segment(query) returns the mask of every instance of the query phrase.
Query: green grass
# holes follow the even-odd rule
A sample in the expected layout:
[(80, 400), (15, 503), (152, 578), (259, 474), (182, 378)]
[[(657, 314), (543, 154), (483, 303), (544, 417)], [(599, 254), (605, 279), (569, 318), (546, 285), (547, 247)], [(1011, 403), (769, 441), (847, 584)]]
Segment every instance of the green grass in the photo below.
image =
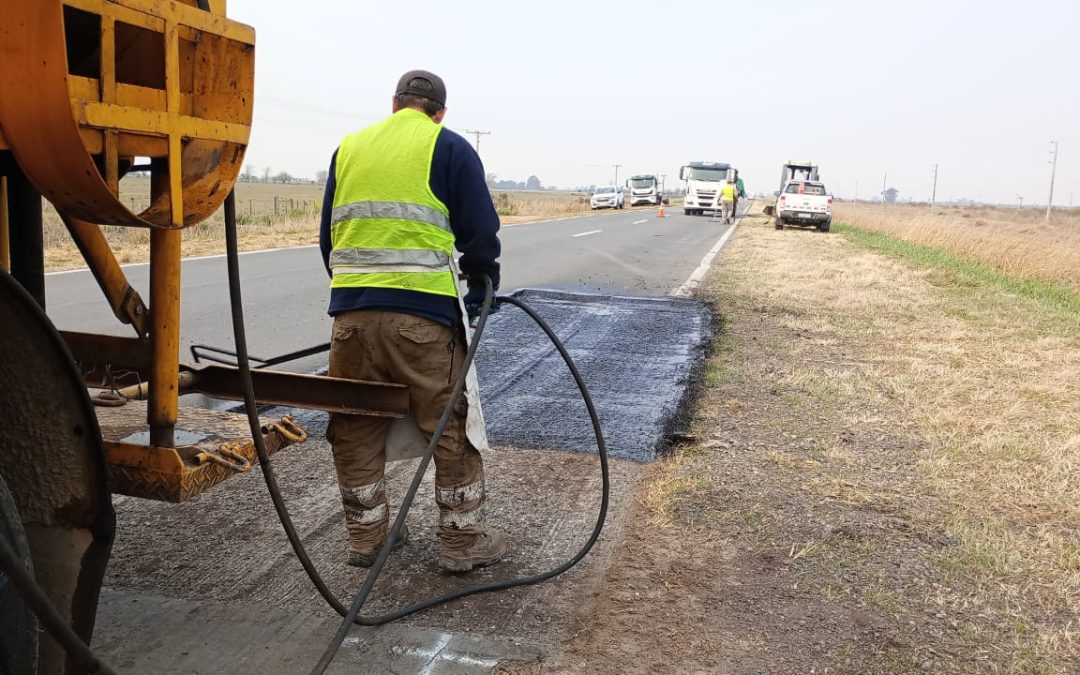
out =
[(1064, 285), (1032, 277), (1018, 277), (1005, 274), (987, 265), (972, 261), (939, 248), (909, 242), (842, 223), (834, 223), (833, 230), (860, 247), (909, 261), (920, 267), (933, 270), (934, 274), (930, 280), (933, 285), (962, 287), (983, 286), (990, 287), (1072, 315), (1080, 316), (1080, 294)]

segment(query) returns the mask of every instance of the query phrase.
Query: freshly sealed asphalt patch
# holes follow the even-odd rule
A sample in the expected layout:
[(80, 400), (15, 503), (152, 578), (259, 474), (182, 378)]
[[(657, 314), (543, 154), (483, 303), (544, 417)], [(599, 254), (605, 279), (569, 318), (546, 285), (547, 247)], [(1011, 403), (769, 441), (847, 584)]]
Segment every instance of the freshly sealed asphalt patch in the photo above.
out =
[[(549, 324), (571, 354), (594, 400), (611, 457), (650, 461), (663, 446), (665, 432), (675, 419), (697, 368), (702, 366), (711, 331), (711, 313), (705, 302), (667, 297), (627, 297), (526, 289), (512, 294), (535, 310)], [(595, 436), (575, 382), (554, 346), (530, 317), (516, 307), (504, 305), (490, 317), (477, 354), (477, 365), (484, 413), (490, 442), (494, 445), (590, 452), (596, 452)], [(260, 411), (269, 418), (289, 413), (315, 436), (324, 434), (328, 415), (318, 411), (269, 407)], [(230, 402), (231, 410), (242, 411), (242, 407)]]
[[(546, 320), (573, 357), (592, 395), (611, 456), (637, 460), (652, 460), (662, 445), (665, 430), (676, 415), (696, 369), (701, 366), (711, 332), (711, 314), (706, 303), (686, 299), (595, 295), (528, 289), (513, 294)], [(521, 309), (506, 304), (490, 317), (476, 357), (484, 412), (491, 444), (595, 452), (595, 440), (587, 412), (568, 369), (543, 332)]]

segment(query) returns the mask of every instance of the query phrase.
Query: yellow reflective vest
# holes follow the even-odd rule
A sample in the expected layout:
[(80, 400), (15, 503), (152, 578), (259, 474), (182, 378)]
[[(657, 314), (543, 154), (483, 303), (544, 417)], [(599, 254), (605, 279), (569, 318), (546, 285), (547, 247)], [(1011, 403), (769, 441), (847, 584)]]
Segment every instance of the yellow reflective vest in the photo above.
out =
[(401, 289), (457, 297), (458, 289), (451, 262), (455, 238), (450, 226), (448, 207), (430, 191), (429, 177), (436, 140), (442, 128), (421, 111), (405, 108), (380, 122), (345, 138), (337, 152), (329, 263), (332, 274), (331, 288), (364, 287)]
[(732, 184), (725, 184), (721, 190), (721, 201), (729, 201), (734, 202), (736, 197), (736, 187)]

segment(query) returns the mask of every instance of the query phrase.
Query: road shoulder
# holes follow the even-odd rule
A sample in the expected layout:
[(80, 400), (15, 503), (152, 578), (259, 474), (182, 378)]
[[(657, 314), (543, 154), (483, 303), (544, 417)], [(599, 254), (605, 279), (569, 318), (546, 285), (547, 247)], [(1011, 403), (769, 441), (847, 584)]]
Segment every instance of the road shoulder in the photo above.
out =
[[(581, 628), (558, 657), (523, 672), (618, 673), (681, 672), (1077, 672), (1075, 629), (1077, 579), (1067, 554), (1053, 556), (1055, 542), (1075, 541), (1076, 526), (1052, 519), (1052, 506), (1076, 517), (1059, 474), (1042, 485), (1065, 491), (1041, 496), (1025, 483), (1023, 499), (1039, 517), (1043, 540), (1023, 542), (1034, 535), (975, 462), (956, 459), (979, 449), (976, 429), (957, 418), (941, 420), (933, 408), (978, 416), (976, 374), (988, 399), (1008, 399), (1016, 384), (986, 365), (995, 359), (1020, 360), (1033, 345), (1056, 346), (1055, 360), (1071, 369), (1076, 365), (1078, 335), (1049, 314), (1033, 317), (1031, 304), (993, 289), (962, 283), (856, 247), (843, 236), (798, 230), (776, 231), (760, 216), (743, 223), (701, 292), (723, 316), (723, 328), (708, 366), (693, 428), (698, 439), (648, 468), (637, 507), (593, 605), (579, 621)], [(1007, 334), (1003, 326), (1026, 315), (1038, 330)], [(1035, 373), (1067, 389), (1040, 360)], [(1049, 446), (1070, 442), (1067, 428), (1046, 439)], [(1048, 459), (1030, 472), (1048, 474), (1055, 465)], [(1077, 403), (1062, 403), (1066, 417), (1076, 413)], [(1053, 428), (1055, 415), (1034, 416)], [(971, 456), (993, 465), (996, 455)], [(985, 339), (987, 328), (1006, 339)]]

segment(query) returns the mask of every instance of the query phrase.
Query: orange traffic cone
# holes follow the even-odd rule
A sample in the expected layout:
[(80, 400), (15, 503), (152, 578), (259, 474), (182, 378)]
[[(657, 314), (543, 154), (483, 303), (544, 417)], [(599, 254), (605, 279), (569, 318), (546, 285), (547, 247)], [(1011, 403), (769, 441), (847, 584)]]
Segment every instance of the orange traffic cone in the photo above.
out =
[(657, 218), (664, 218), (666, 217), (664, 209), (664, 205), (662, 201), (661, 201), (659, 205), (659, 209), (657, 214)]

